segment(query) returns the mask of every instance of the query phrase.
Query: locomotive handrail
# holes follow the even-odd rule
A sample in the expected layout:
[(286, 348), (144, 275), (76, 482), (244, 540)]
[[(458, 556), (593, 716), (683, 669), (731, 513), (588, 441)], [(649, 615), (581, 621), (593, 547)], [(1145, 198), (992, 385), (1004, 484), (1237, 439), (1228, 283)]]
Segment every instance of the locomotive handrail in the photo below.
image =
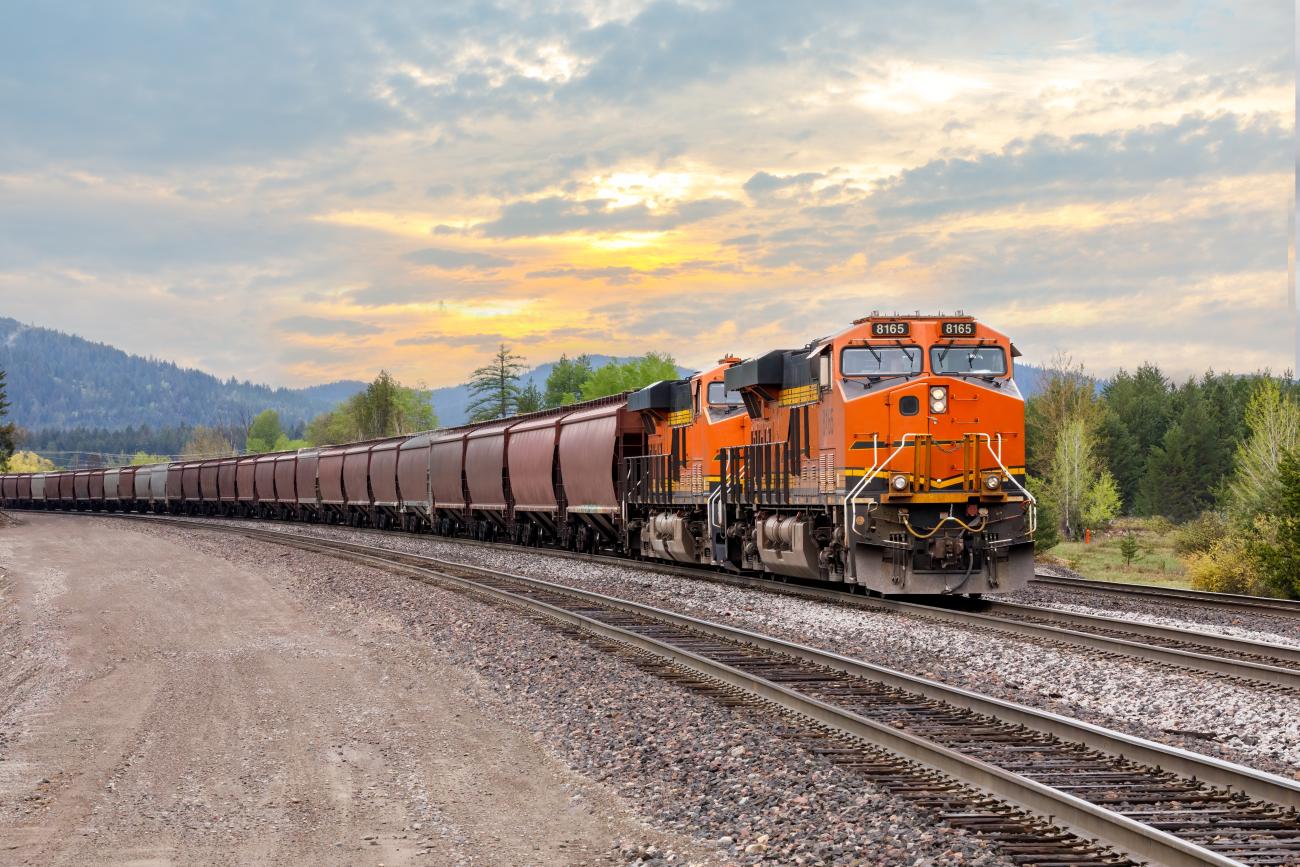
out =
[(999, 441), (999, 449), (995, 452), (993, 448), (992, 439), (991, 435), (984, 433), (975, 433), (976, 438), (983, 438), (987, 443), (991, 455), (1008, 480), (1020, 490), (1028, 499), (1031, 504), (1037, 506), (1037, 501), (1034, 496), (1025, 486), (1018, 482), (1003, 462), (1000, 454), (1001, 434), (998, 435)]
[(909, 432), (903, 434), (898, 447), (884, 461), (876, 463), (869, 472), (865, 473), (860, 481), (846, 496), (845, 501), (846, 519), (851, 532), (858, 532), (855, 525), (856, 513), (856, 498), (861, 491), (883, 466), (887, 465), (906, 447), (908, 439), (921, 436), (917, 433)]

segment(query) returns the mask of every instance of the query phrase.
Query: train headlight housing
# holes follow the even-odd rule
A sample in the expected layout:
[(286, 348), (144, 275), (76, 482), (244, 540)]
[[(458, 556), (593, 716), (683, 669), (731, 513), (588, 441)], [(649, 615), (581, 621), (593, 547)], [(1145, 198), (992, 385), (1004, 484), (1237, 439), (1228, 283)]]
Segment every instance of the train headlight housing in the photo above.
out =
[(905, 490), (908, 485), (908, 481), (906, 477), (900, 474), (893, 476), (890, 483), (892, 488), (896, 491), (900, 492)]
[(1000, 489), (1002, 482), (1001, 477), (995, 474), (986, 476), (984, 482), (984, 487), (991, 492), (995, 492)]
[(930, 409), (932, 413), (942, 413), (946, 412), (948, 403), (948, 392), (946, 387), (938, 386), (930, 387), (929, 394)]

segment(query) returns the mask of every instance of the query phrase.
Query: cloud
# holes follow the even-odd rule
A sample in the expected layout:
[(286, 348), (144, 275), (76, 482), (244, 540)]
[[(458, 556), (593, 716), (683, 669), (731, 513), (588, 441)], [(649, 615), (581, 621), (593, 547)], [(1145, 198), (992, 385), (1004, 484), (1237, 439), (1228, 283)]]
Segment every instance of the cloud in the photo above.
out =
[(438, 282), (413, 282), (409, 279), (395, 276), (391, 281), (352, 288), (343, 295), (346, 302), (361, 307), (409, 306), (414, 305), (440, 305), (453, 298), (462, 297), (474, 297), (485, 299), (497, 295), (511, 284), (501, 280), (446, 280)]
[(280, 331), (320, 337), (338, 335), (350, 337), (372, 335), (382, 333), (383, 329), (367, 323), (353, 320), (335, 319), (305, 315), (299, 315), (279, 319), (274, 324)]
[[(792, 4), (778, 0), (643, 0), (587, 2), (496, 0), (462, 4), (327, 0), (273, 11), (246, 0), (169, 5), (126, 0), (114, 5), (24, 4), (6, 18), (0, 64), (0, 295), (6, 314), (234, 375), (274, 381), (369, 377), (378, 363), (409, 379), (428, 376), (428, 354), (396, 341), (463, 332), (484, 342), (507, 334), (539, 359), (626, 344), (689, 353), (705, 364), (724, 352), (797, 344), (861, 315), (864, 299), (901, 308), (966, 306), (1024, 324), (1018, 344), (1064, 343), (1080, 358), (1162, 353), (1290, 364), (1294, 348), (1285, 291), (1294, 127), (1294, 9), (1266, 3), (1244, 16), (1228, 1), (1022, 7), (1005, 0), (902, 5), (885, 17), (859, 1)], [(263, 350), (284, 322), (303, 316), (384, 329), (361, 353), (322, 351), (370, 336), (327, 331), (309, 343), (323, 350), (283, 356)], [(486, 342), (438, 348), (437, 378), (462, 381)], [(1178, 313), (1177, 327), (1122, 310), (1125, 296)], [(1046, 325), (1049, 313), (1097, 300), (1075, 329)], [(1279, 301), (1274, 319), (1240, 306), (1248, 285)], [(1232, 317), (1231, 348), (1214, 342), (1215, 326)], [(1170, 333), (1201, 343), (1177, 347)]]
[(498, 343), (512, 341), (506, 335), (499, 333), (426, 333), (398, 339), (394, 341), (395, 345), (406, 347), (412, 346), (483, 347), (495, 348)]
[(503, 238), (626, 231), (663, 231), (725, 214), (739, 207), (738, 202), (723, 198), (711, 198), (677, 203), (669, 208), (652, 209), (643, 202), (620, 207), (608, 199), (571, 200), (558, 196), (550, 196), (537, 200), (514, 202), (504, 207), (496, 219), (478, 225), (479, 231), (486, 236)]
[(331, 188), (330, 192), (336, 192), (353, 199), (360, 199), (376, 197), (396, 190), (396, 184), (390, 180), (378, 180), (380, 181), (344, 184)]
[(511, 264), (511, 259), (478, 251), (447, 248), (431, 247), (405, 254), (404, 259), (420, 265), (428, 265), (450, 270), (470, 268), (484, 270), (497, 269)]
[(1110, 199), (1133, 189), (1176, 179), (1182, 181), (1288, 170), (1290, 130), (1280, 125), (1275, 117), (1245, 118), (1229, 112), (1213, 116), (1187, 115), (1175, 123), (1154, 124), (1133, 129), (1064, 137), (1047, 134), (1011, 141), (1001, 151), (973, 157), (934, 160), (882, 182), (867, 202), (878, 214), (925, 218), (963, 210), (984, 210), (1027, 201)]
[(782, 176), (773, 175), (765, 171), (760, 171), (751, 176), (743, 186), (744, 192), (757, 201), (780, 191), (792, 188), (807, 190), (816, 181), (826, 177), (820, 172), (805, 172), (792, 175)]
[(635, 268), (628, 266), (620, 266), (589, 268), (563, 267), (528, 272), (525, 277), (536, 279), (556, 279), (601, 280), (611, 285), (627, 285), (647, 278), (664, 277), (699, 271), (726, 272), (736, 272), (740, 270), (734, 263), (709, 260), (689, 260), (683, 262), (651, 268)]

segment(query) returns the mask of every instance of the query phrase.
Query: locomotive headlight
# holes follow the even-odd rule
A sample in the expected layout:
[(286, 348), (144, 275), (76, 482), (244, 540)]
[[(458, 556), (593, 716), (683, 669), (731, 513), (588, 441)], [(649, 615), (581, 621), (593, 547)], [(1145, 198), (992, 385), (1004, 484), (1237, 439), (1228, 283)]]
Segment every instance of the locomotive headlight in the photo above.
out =
[(990, 475), (985, 478), (984, 484), (987, 490), (992, 491), (997, 491), (1001, 485), (1001, 478), (997, 475)]
[(895, 475), (891, 480), (891, 485), (893, 489), (900, 492), (906, 489), (908, 484), (907, 478), (902, 475)]
[(944, 387), (936, 386), (929, 389), (930, 408), (932, 413), (942, 413), (946, 412), (948, 399), (947, 389)]

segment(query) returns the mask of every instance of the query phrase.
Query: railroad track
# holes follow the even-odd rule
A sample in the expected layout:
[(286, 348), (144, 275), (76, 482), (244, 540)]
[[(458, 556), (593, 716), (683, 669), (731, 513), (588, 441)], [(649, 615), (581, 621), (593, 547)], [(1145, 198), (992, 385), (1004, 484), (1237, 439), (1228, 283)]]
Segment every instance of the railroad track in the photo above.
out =
[[(885, 610), (958, 625), (989, 628), (1021, 637), (1067, 644), (1246, 682), (1253, 686), (1300, 691), (1300, 648), (1236, 638), (1197, 630), (1189, 630), (1008, 602), (947, 597), (923, 602), (862, 596), (840, 590), (724, 572), (602, 555), (583, 554), (547, 548), (521, 548), (515, 545), (437, 536), (437, 541), (461, 545), (618, 565), (627, 568), (695, 580), (703, 580), (872, 610)], [(352, 530), (387, 537), (388, 531)]]
[[(216, 530), (342, 558), (461, 589), (558, 623), (570, 632), (639, 655), (648, 666), (670, 667), (676, 680), (733, 702), (762, 702), (794, 722), (792, 733), (832, 760), (937, 813), (949, 823), (983, 834), (1021, 864), (1132, 864), (1134, 859), (1169, 865), (1300, 864), (1300, 783), (1270, 774), (812, 648), (603, 595), (473, 565), (291, 532), (193, 520), (144, 518), (188, 527)], [(1129, 857), (1120, 857), (1086, 841), (1094, 837)]]
[(1300, 619), (1300, 601), (1156, 586), (1065, 577), (1038, 573), (1030, 584), (1068, 588), (1072, 590), (1143, 598), (1168, 604), (1217, 608), (1222, 610), (1239, 611)]

